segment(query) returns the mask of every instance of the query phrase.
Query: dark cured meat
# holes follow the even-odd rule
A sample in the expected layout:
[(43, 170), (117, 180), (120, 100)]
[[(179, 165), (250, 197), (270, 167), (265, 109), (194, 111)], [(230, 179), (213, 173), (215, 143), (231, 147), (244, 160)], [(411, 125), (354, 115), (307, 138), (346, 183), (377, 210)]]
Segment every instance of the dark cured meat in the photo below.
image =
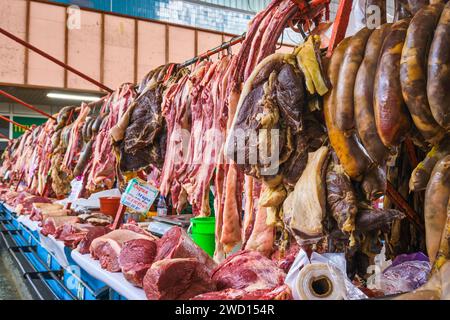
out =
[(399, 145), (403, 140), (410, 129), (411, 125), (410, 117), (405, 105), (401, 92), (400, 75), (400, 66), (401, 52), (409, 23), (409, 19), (404, 19), (393, 24), (390, 32), (384, 41), (379, 61), (375, 80), (374, 97), (374, 110), (377, 132), (384, 145), (388, 147), (393, 147)]
[(334, 90), (336, 91), (336, 103), (333, 118), (338, 129), (345, 132), (353, 130), (355, 125), (354, 118), (354, 90), (357, 73), (360, 65), (364, 57), (366, 44), (368, 39), (371, 34), (372, 30), (364, 28), (359, 31), (351, 38), (348, 46), (345, 51), (341, 65), (338, 80)]
[(385, 169), (384, 169), (379, 166), (374, 166), (369, 169), (366, 173), (363, 179), (362, 184), (362, 188), (364, 192), (366, 199), (370, 202), (374, 201), (384, 195), (386, 190), (387, 185), (387, 181)]
[(391, 209), (386, 210), (374, 209), (366, 209), (359, 212), (356, 219), (356, 227), (358, 231), (365, 232), (379, 230), (388, 225), (393, 221), (397, 219), (401, 219), (405, 217), (403, 213), (397, 210)]
[(324, 127), (316, 120), (312, 117), (306, 117), (303, 121), (304, 124), (301, 131), (294, 135), (293, 136), (293, 152), (289, 159), (279, 167), (283, 176), (283, 183), (293, 187), (300, 177), (307, 164), (308, 153), (316, 150), (323, 145), (327, 138)]
[(358, 211), (356, 194), (350, 179), (341, 166), (339, 165), (335, 155), (333, 155), (333, 160), (328, 165), (326, 176), (327, 200), (327, 205), (332, 215), (338, 224), (340, 230), (344, 232), (351, 232), (354, 227), (354, 223), (353, 220)]
[(354, 113), (355, 123), (358, 133), (363, 145), (374, 162), (383, 165), (388, 157), (388, 150), (383, 144), (378, 135), (375, 122), (373, 103), (374, 84), (376, 71), (380, 54), (384, 39), (390, 30), (391, 24), (385, 24), (379, 29), (374, 30), (368, 40), (363, 60), (358, 71), (355, 82), (354, 95)]
[(439, 17), (443, 9), (443, 4), (439, 3), (438, 4), (426, 6), (419, 10), (411, 20), (406, 37), (402, 53), (400, 67), (400, 78), (402, 93), (414, 123), (417, 128), (428, 143), (434, 144), (438, 142), (443, 138), (445, 131), (435, 120), (430, 109), (427, 97), (427, 63), (429, 49)]
[(165, 145), (160, 143), (166, 132), (164, 118), (162, 114), (161, 106), (163, 98), (164, 87), (162, 76), (166, 74), (169, 65), (157, 68), (149, 82), (143, 91), (134, 102), (134, 108), (130, 117), (128, 126), (125, 131), (125, 136), (121, 143), (120, 150), (121, 155), (120, 168), (122, 172), (145, 170), (151, 164), (161, 169), (164, 161), (165, 153)]
[(263, 171), (267, 165), (261, 157), (261, 150), (270, 150), (270, 136), (266, 141), (255, 137), (254, 133), (261, 133), (260, 129), (279, 129), (279, 140), (278, 147), (280, 151), (279, 165), (288, 160), (293, 151), (292, 139), (303, 128), (302, 117), (306, 103), (306, 90), (302, 72), (285, 61), (285, 56), (281, 54), (275, 54), (260, 63), (246, 84), (238, 108), (238, 112), (231, 131), (228, 137), (227, 156), (236, 160), (239, 167), (247, 174), (257, 178), (263, 178), (267, 183), (275, 178), (279, 172), (278, 168), (272, 173), (267, 174)]
[(345, 38), (336, 48), (328, 66), (328, 75), (333, 89), (324, 96), (324, 111), (325, 121), (331, 146), (332, 146), (346, 174), (351, 178), (356, 180), (360, 179), (371, 163), (371, 160), (357, 138), (355, 134), (347, 135), (335, 126), (333, 116), (335, 113), (336, 92), (335, 88), (339, 77), (339, 72), (342, 60), (346, 49), (349, 43), (349, 38)]
[(448, 131), (450, 131), (450, 59), (450, 46), (449, 42), (450, 36), (450, 2), (448, 2), (443, 10), (437, 27), (434, 34), (433, 41), (429, 50), (427, 88), (427, 95), (431, 111), (435, 119), (442, 127)]

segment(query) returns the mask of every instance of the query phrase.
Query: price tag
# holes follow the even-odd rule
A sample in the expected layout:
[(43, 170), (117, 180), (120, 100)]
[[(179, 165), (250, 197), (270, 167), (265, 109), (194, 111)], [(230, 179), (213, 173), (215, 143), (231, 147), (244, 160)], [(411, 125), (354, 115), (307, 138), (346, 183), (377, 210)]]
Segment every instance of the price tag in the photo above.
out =
[(128, 207), (133, 210), (140, 213), (147, 213), (155, 200), (158, 194), (158, 189), (157, 189), (144, 181), (138, 178), (132, 178), (129, 182), (127, 187), (121, 198), (121, 202), (124, 206)]
[(78, 199), (83, 187), (83, 181), (82, 177), (78, 177), (74, 179), (73, 179), (70, 184), (71, 184), (71, 192), (68, 198), (69, 203), (70, 202), (73, 202)]

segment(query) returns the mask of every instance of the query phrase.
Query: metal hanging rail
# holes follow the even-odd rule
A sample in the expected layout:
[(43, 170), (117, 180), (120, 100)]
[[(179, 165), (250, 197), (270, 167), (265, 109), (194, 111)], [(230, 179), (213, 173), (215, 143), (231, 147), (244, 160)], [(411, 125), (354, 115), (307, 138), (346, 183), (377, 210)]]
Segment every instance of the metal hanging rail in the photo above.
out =
[(84, 79), (109, 92), (113, 92), (113, 90), (101, 83), (81, 72), (61, 61), (57, 59), (36, 47), (10, 33), (4, 29), (0, 27), (0, 33), (15, 41), (29, 49), (44, 57), (53, 62), (79, 76)]
[(5, 135), (1, 133), (0, 134), (0, 138), (7, 139), (9, 141), (11, 141), (11, 139), (8, 139), (10, 138)]
[(0, 89), (0, 94), (12, 100), (17, 103), (18, 103), (28, 108), (45, 116), (54, 120), (56, 120), (53, 116), (31, 105), (12, 95)]
[(331, 57), (333, 51), (338, 44), (344, 39), (347, 29), (349, 21), (352, 8), (353, 0), (341, 0), (338, 9), (334, 23), (332, 32), (329, 44), (327, 53), (327, 57)]
[(30, 131), (31, 129), (8, 118), (4, 116), (0, 115), (0, 119), (2, 119), (15, 125), (25, 130)]
[(241, 42), (245, 39), (246, 35), (246, 33), (241, 34), (243, 35), (237, 36), (206, 52), (186, 61), (178, 66), (179, 69), (183, 68), (196, 63), (201, 60), (211, 56), (220, 52), (220, 51), (228, 49), (228, 48)]

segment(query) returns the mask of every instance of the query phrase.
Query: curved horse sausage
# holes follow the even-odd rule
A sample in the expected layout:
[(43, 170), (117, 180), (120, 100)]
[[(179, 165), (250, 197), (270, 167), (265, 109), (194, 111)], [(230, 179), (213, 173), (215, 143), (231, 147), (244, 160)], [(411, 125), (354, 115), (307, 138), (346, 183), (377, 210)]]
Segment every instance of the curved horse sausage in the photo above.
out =
[(383, 24), (380, 28), (373, 31), (368, 41), (366, 46), (364, 58), (359, 68), (356, 78), (354, 90), (354, 115), (356, 128), (363, 145), (372, 159), (378, 164), (383, 165), (388, 157), (388, 150), (383, 144), (377, 132), (375, 122), (373, 106), (373, 98), (375, 75), (379, 57), (384, 39), (390, 30), (391, 24)]
[(348, 46), (345, 51), (342, 62), (340, 67), (339, 76), (335, 89), (336, 91), (336, 104), (334, 113), (335, 124), (338, 129), (346, 132), (351, 131), (354, 127), (354, 91), (356, 76), (361, 63), (363, 61), (367, 40), (372, 32), (373, 31), (367, 28), (363, 28), (351, 38)]
[(447, 209), (450, 193), (450, 155), (448, 155), (439, 161), (434, 168), (425, 193), (425, 219), (426, 245), (430, 263), (433, 264), (439, 249), (442, 236), (444, 232), (444, 228), (447, 220)]
[(349, 43), (349, 38), (345, 38), (338, 46), (334, 52), (328, 67), (328, 75), (333, 88), (324, 97), (324, 112), (326, 125), (331, 145), (335, 151), (344, 170), (349, 177), (355, 180), (360, 180), (369, 166), (371, 162), (366, 152), (360, 144), (354, 134), (346, 136), (344, 132), (340, 130), (335, 126), (333, 117), (336, 98), (336, 86), (338, 79), (340, 66), (345, 52), (345, 50)]
[(445, 130), (450, 131), (450, 2), (448, 2), (443, 10), (437, 27), (435, 31), (434, 37), (430, 48), (428, 62), (428, 71), (427, 94), (430, 108), (434, 118)]
[(408, 30), (403, 49), (400, 66), (400, 79), (403, 97), (407, 105), (415, 125), (426, 141), (432, 144), (440, 141), (445, 133), (445, 131), (435, 120), (431, 112), (427, 96), (427, 56), (433, 35), (441, 13), (443, 9), (443, 4), (439, 3), (438, 4), (430, 5), (424, 7), (418, 11), (411, 21)]
[(375, 78), (374, 93), (374, 110), (377, 132), (384, 145), (388, 147), (394, 147), (400, 144), (404, 139), (410, 128), (410, 120), (409, 115), (406, 109), (402, 95), (399, 74), (401, 53), (409, 22), (408, 18), (399, 21), (393, 25), (383, 44)]

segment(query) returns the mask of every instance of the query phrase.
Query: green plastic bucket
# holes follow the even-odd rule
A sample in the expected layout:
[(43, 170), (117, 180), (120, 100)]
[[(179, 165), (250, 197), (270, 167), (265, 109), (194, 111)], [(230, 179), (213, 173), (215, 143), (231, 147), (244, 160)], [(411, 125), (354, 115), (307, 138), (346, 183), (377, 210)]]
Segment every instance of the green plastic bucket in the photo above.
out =
[(190, 229), (191, 236), (194, 242), (198, 245), (211, 256), (213, 256), (215, 248), (215, 217), (198, 217), (196, 218), (191, 218), (190, 220), (191, 224), (189, 229)]

